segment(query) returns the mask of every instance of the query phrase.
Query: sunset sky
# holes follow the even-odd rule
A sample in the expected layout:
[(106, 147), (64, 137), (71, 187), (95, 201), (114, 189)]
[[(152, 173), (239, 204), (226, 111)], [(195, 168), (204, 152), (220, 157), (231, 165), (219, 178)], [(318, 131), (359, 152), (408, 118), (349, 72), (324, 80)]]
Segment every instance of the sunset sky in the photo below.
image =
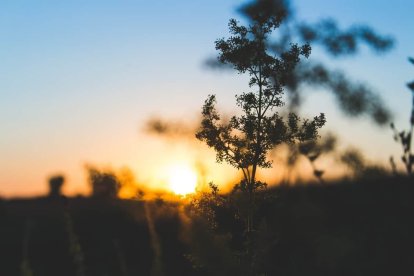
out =
[[(85, 165), (90, 164), (102, 168), (131, 168), (139, 182), (162, 187), (170, 167), (181, 165), (206, 169), (204, 178), (223, 184), (236, 177), (236, 172), (228, 167), (215, 165), (214, 152), (210, 151), (188, 131), (172, 137), (163, 138), (146, 133), (145, 126), (149, 119), (159, 117), (193, 127), (197, 120), (206, 95), (217, 94), (220, 110), (230, 115), (235, 107), (234, 94), (246, 90), (246, 79), (234, 73), (207, 69), (204, 65), (205, 59), (215, 56), (214, 40), (228, 35), (227, 24), (230, 18), (242, 19), (236, 10), (243, 1), (210, 0), (206, 1), (101, 1), (26, 1), (0, 1), (0, 196), (21, 196), (46, 193), (48, 176), (61, 173), (67, 178), (65, 190), (67, 194), (83, 193), (87, 191)], [(343, 28), (355, 23), (369, 24), (381, 34), (392, 35), (397, 43), (391, 52), (378, 56), (364, 48), (359, 56), (332, 61), (315, 46), (310, 57), (325, 61), (333, 68), (342, 69), (355, 79), (364, 82), (377, 89), (394, 114), (396, 126), (407, 129), (411, 100), (411, 96), (405, 84), (414, 79), (414, 67), (407, 62), (407, 56), (414, 56), (414, 16), (414, 2), (403, 0), (388, 1), (384, 0), (294, 0), (293, 4), (299, 18), (313, 22), (320, 18), (333, 17)], [(311, 117), (324, 111), (328, 122), (323, 131), (337, 132), (340, 136), (341, 147), (354, 146), (362, 149), (371, 161), (386, 164), (390, 155), (399, 156), (400, 146), (393, 141), (390, 129), (376, 127), (367, 119), (344, 119), (330, 95), (323, 92), (310, 93), (301, 114)]]

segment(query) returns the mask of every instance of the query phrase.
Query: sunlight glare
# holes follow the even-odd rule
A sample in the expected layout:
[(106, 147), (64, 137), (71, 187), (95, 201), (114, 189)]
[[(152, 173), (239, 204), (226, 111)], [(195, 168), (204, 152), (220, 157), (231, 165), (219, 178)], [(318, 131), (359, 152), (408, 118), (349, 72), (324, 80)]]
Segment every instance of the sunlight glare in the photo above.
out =
[(186, 166), (175, 166), (170, 169), (169, 176), (169, 185), (171, 190), (175, 193), (180, 195), (184, 195), (194, 193), (196, 188), (197, 182), (197, 174), (190, 167)]

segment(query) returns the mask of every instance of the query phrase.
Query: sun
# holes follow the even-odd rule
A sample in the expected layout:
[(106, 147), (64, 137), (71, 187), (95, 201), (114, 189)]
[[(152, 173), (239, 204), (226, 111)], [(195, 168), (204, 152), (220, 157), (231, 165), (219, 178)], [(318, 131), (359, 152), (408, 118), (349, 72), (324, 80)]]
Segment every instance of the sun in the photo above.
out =
[(182, 165), (177, 165), (170, 168), (169, 173), (168, 181), (169, 187), (174, 193), (181, 195), (185, 195), (196, 192), (195, 191), (197, 183), (197, 174), (190, 167)]

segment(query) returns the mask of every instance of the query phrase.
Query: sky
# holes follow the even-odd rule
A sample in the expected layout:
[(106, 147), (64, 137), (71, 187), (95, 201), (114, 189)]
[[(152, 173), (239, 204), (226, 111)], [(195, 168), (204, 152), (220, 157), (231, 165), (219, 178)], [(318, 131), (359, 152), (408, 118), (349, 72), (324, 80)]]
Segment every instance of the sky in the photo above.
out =
[[(85, 164), (113, 168), (130, 167), (140, 182), (152, 185), (162, 185), (168, 167), (180, 163), (197, 167), (200, 160), (210, 169), (207, 178), (220, 183), (235, 177), (235, 170), (228, 174), (229, 167), (215, 165), (214, 153), (190, 137), (183, 139), (163, 139), (146, 133), (145, 126), (148, 119), (156, 117), (193, 124), (197, 121), (206, 95), (217, 94), (220, 109), (230, 114), (235, 107), (234, 95), (246, 89), (245, 78), (233, 73), (209, 70), (203, 65), (206, 59), (215, 55), (214, 40), (227, 36), (227, 23), (230, 18), (240, 18), (236, 10), (243, 1), (192, 1), (188, 0), (174, 1), (28, 1), (0, 1), (0, 196), (23, 196), (46, 193), (48, 176), (61, 173), (66, 176), (65, 194), (87, 193)], [(396, 125), (407, 129), (410, 107), (410, 94), (404, 83), (414, 79), (414, 67), (407, 62), (407, 57), (414, 54), (413, 16), (414, 1), (358, 0), (297, 0), (292, 2), (299, 18), (313, 22), (321, 18), (332, 17), (343, 27), (356, 23), (369, 24), (381, 33), (393, 35), (397, 44), (391, 52), (378, 56), (365, 49), (359, 56), (330, 61), (320, 49), (314, 49), (311, 57), (326, 61), (333, 68), (341, 69), (359, 81), (367, 83), (378, 91), (393, 112)], [(325, 111), (328, 121), (324, 131), (334, 131), (340, 135), (341, 145), (359, 147), (372, 161), (386, 163), (391, 154), (398, 156), (401, 148), (393, 142), (390, 129), (376, 127), (367, 119), (350, 120), (343, 117), (329, 95), (322, 91), (308, 95), (303, 111), (304, 115), (312, 116)]]

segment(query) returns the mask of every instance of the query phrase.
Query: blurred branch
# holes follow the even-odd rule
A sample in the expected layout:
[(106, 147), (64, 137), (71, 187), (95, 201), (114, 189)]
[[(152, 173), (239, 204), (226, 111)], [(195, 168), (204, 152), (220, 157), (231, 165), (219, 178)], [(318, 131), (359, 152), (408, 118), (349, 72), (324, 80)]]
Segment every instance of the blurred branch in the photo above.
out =
[[(352, 56), (357, 55), (362, 45), (366, 46), (377, 54), (387, 52), (394, 47), (394, 39), (388, 35), (381, 35), (369, 26), (356, 24), (346, 28), (340, 28), (334, 19), (323, 19), (314, 24), (296, 19), (291, 0), (251, 0), (237, 10), (253, 24), (272, 15), (283, 18), (277, 36), (271, 37), (268, 46), (276, 56), (286, 51), (293, 44), (297, 42), (304, 43), (309, 43), (313, 46), (321, 46), (325, 53), (333, 58)], [(290, 107), (294, 109), (300, 107), (302, 103), (302, 96), (306, 87), (298, 88), (303, 84), (325, 88), (336, 97), (339, 108), (347, 117), (356, 118), (367, 114), (376, 125), (384, 126), (391, 121), (391, 113), (377, 92), (362, 84), (358, 84), (346, 77), (344, 73), (331, 70), (321, 63), (316, 62), (311, 64), (300, 63), (297, 69), (286, 77), (287, 86), (286, 88)], [(232, 68), (213, 59), (208, 59), (205, 63), (208, 68), (216, 70), (224, 70)]]
[(315, 24), (302, 23), (298, 25), (297, 30), (302, 40), (310, 43), (314, 43), (319, 45), (325, 49), (327, 53), (335, 57), (350, 55), (354, 55), (358, 52), (360, 44), (364, 43), (372, 50), (378, 53), (386, 52), (394, 46), (394, 40), (389, 36), (382, 36), (375, 32), (371, 27), (364, 25), (355, 25), (348, 28), (349, 29), (342, 30), (338, 27), (336, 21), (331, 18), (327, 19), (324, 19)]

